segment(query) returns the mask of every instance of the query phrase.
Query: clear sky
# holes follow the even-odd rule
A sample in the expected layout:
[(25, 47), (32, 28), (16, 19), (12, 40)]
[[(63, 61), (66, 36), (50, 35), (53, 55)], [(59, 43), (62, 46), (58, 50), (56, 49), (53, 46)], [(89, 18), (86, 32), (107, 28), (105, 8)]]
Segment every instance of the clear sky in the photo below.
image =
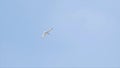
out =
[[(79, 67), (97, 67), (101, 68), (112, 67), (120, 67), (120, 0), (0, 0), (0, 67), (22, 67), (20, 68), (27, 67)], [(54, 26), (54, 28), (50, 35), (48, 36), (43, 40), (41, 37), (42, 32), (48, 28)]]

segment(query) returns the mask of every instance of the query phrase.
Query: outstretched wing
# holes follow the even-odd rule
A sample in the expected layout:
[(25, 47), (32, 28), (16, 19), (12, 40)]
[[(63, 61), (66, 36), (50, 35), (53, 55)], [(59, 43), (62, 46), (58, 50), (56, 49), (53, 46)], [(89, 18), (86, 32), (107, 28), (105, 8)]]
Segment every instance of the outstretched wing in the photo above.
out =
[(49, 28), (51, 29), (48, 29), (47, 33), (48, 31), (48, 33), (52, 31), (53, 29), (54, 28)]

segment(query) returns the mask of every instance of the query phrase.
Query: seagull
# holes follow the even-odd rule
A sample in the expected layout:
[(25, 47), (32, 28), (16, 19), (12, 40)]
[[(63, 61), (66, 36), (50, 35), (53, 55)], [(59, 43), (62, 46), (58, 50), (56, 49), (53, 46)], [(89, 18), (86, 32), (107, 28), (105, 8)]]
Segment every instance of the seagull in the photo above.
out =
[(49, 36), (49, 34), (53, 29), (54, 28), (49, 28), (48, 30), (43, 32), (42, 36), (43, 40), (48, 34)]

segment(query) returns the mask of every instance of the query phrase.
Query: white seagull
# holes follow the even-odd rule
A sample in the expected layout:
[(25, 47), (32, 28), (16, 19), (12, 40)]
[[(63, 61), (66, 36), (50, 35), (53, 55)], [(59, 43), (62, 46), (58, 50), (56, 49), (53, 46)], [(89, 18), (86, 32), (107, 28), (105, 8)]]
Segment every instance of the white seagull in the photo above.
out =
[(43, 40), (48, 34), (49, 36), (49, 34), (53, 29), (54, 28), (49, 28), (48, 30), (43, 32), (42, 36)]

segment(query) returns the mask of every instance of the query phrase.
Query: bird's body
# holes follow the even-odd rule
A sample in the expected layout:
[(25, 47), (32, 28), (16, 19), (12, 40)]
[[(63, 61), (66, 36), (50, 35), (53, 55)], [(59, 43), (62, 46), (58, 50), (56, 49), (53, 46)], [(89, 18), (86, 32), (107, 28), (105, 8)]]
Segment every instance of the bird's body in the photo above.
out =
[(42, 36), (43, 40), (48, 34), (49, 36), (49, 34), (53, 29), (54, 28), (49, 28), (48, 30), (43, 32)]

